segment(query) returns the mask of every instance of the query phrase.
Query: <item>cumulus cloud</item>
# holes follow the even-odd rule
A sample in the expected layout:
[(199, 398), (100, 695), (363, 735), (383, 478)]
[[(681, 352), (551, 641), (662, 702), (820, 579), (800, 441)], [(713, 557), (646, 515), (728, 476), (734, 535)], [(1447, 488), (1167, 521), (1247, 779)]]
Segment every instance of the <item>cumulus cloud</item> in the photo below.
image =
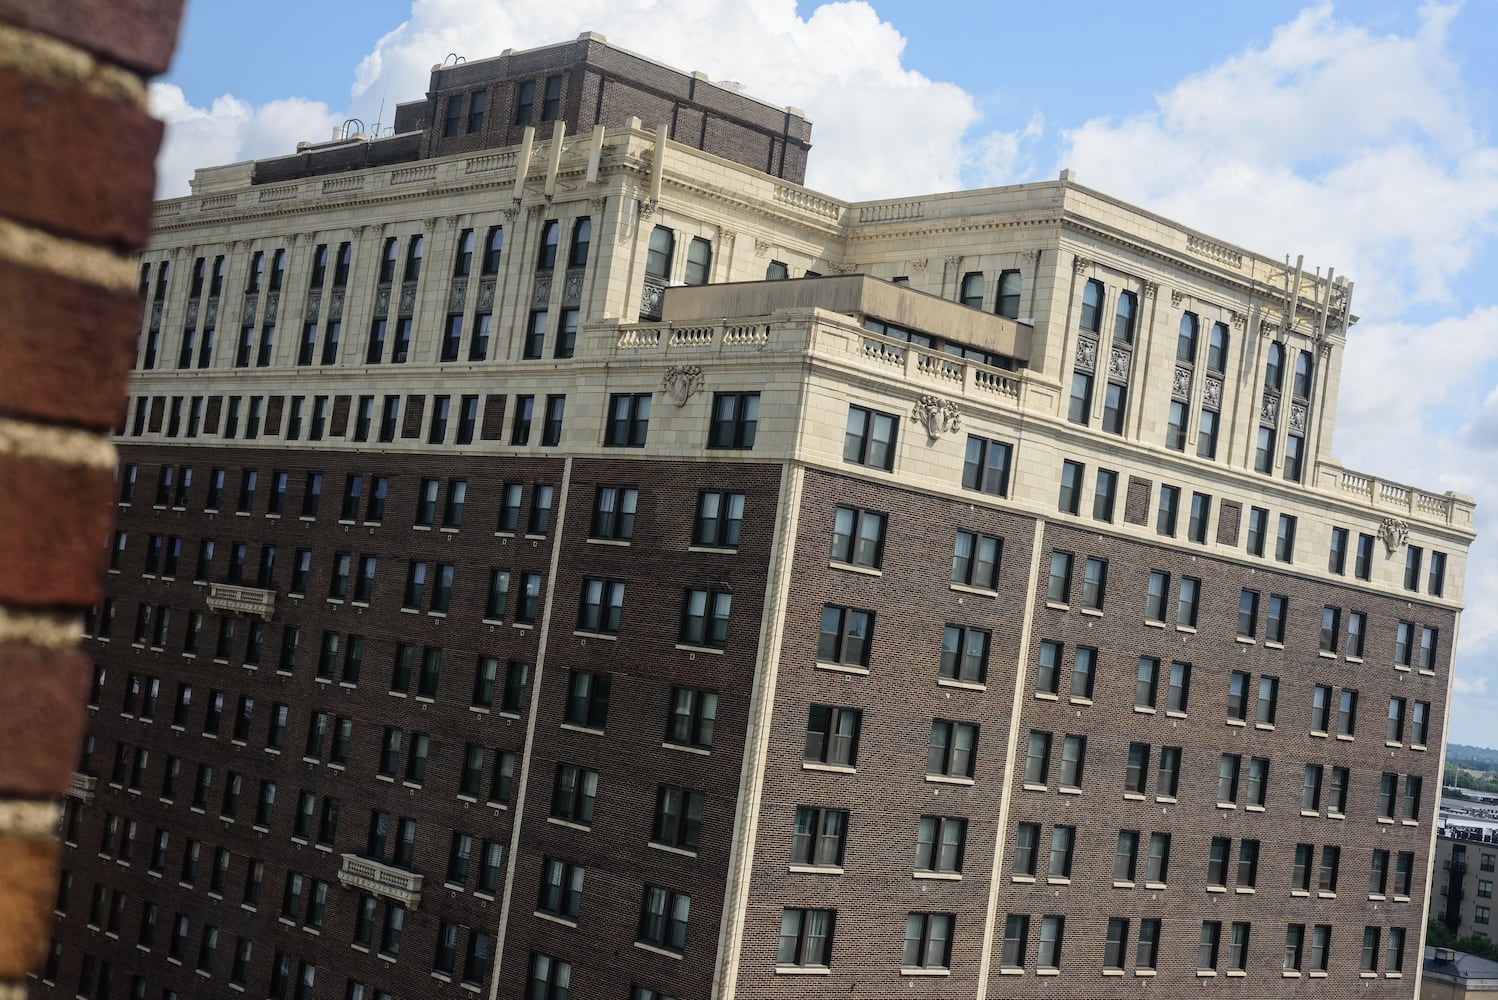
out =
[(159, 82), (150, 85), (150, 111), (168, 125), (157, 161), (157, 197), (178, 197), (189, 193), (189, 183), (196, 168), (294, 152), (298, 140), (326, 140), (344, 116), (331, 112), (325, 103), (298, 98), (275, 100), (256, 107), (231, 95), (218, 96), (207, 108), (192, 105), (177, 85)]
[(1452, 686), (1453, 694), (1464, 696), (1485, 696), (1487, 692), (1487, 677), (1481, 677), (1470, 679), (1459, 676), (1454, 677)]

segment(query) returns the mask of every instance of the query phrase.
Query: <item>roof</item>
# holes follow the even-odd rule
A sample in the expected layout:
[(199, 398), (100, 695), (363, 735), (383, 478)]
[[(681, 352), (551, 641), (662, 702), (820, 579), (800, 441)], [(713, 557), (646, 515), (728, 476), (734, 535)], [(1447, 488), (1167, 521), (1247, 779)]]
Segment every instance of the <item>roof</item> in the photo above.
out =
[[(1429, 979), (1459, 984), (1469, 991), (1479, 990), (1498, 993), (1498, 963), (1465, 952), (1425, 947), (1423, 962), (1423, 975)], [(1442, 957), (1436, 958), (1438, 951)]]

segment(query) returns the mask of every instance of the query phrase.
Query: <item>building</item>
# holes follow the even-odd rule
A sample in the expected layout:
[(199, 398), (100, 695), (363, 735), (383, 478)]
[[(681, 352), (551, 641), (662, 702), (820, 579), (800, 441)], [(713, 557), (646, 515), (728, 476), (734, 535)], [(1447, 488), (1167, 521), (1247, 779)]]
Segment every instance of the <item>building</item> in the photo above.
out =
[(1498, 963), (1469, 954), (1449, 949), (1427, 947), (1425, 951), (1419, 1000), (1465, 1000), (1469, 997), (1490, 996), (1498, 992)]
[[(1244, 251), (1061, 178), (1007, 188), (848, 204), (765, 172), (743, 145), (669, 142), (621, 107), (587, 134), (509, 132), (575, 107), (572, 45), (435, 70), (425, 112), (400, 111), (415, 137), (339, 140), (339, 156), (397, 141), (417, 158), (356, 169), (302, 158), (201, 169), (191, 196), (160, 203), (143, 265), (140, 370), (120, 432), (120, 508), (107, 596), (86, 627), (97, 666), (91, 735), (67, 812), (58, 942), (37, 995), (348, 997), (663, 998), (816, 996), (1218, 995), (1414, 996), (1430, 872), (1449, 679), (1474, 504), (1343, 469), (1330, 450), (1352, 285)], [(435, 129), (505, 137), (448, 153)], [(551, 76), (564, 78), (551, 112), (522, 100)], [(588, 36), (589, 60), (627, 59)]]
[(1498, 879), (1498, 812), (1477, 802), (1443, 798), (1438, 821), (1430, 918), (1441, 922), (1456, 935), (1464, 937), (1470, 934), (1491, 938), (1494, 881)]

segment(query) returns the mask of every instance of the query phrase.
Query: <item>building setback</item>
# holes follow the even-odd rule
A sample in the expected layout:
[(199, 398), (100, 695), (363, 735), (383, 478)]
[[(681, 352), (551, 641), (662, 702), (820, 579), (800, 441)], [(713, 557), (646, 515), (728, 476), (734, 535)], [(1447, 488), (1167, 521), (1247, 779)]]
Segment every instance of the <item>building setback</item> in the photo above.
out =
[[(851, 204), (798, 186), (811, 127), (802, 118), (585, 38), (574, 44), (435, 69), (427, 101), (401, 106), (399, 135), (313, 146), (291, 158), (200, 169), (191, 196), (158, 203), (155, 240), (141, 258), (140, 367), (120, 430), (119, 519), (105, 599), (88, 621), (93, 727), (67, 811), (57, 942), (36, 995), (597, 998), (1142, 996), (1413, 997), (1430, 875), (1449, 681), (1474, 503), (1343, 469), (1331, 449), (1352, 285), (1250, 253), (1061, 178), (1011, 187)], [(796, 138), (783, 171), (739, 139), (714, 140), (716, 115)]]

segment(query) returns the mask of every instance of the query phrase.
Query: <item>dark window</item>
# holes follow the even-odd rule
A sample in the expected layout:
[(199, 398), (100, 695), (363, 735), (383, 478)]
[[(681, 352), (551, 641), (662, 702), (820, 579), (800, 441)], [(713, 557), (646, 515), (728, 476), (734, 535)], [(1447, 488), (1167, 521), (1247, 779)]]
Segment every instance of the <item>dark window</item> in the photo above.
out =
[(760, 396), (758, 392), (742, 393), (715, 393), (708, 442), (708, 448), (741, 449), (753, 449), (757, 426)]
[(962, 487), (1000, 496), (1007, 496), (1012, 446), (1006, 443), (968, 435), (962, 477)]
[(845, 461), (890, 471), (893, 467), (897, 438), (899, 418), (893, 415), (856, 406), (850, 406), (844, 442), (843, 457)]

